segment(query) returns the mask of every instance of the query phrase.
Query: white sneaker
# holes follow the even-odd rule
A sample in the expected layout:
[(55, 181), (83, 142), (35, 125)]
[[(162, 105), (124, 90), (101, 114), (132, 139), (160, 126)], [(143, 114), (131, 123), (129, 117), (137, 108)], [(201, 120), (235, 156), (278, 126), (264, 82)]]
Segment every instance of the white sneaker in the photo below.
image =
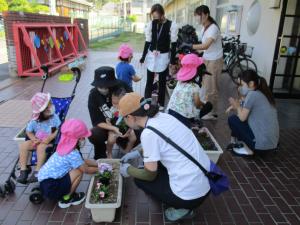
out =
[(216, 120), (219, 118), (215, 115), (211, 114), (208, 114), (204, 116), (200, 119), (205, 120)]
[(246, 146), (239, 148), (233, 148), (233, 152), (238, 155), (245, 156), (252, 156), (254, 154), (253, 151)]
[(159, 107), (159, 111), (164, 112), (164, 108), (165, 107), (161, 106)]

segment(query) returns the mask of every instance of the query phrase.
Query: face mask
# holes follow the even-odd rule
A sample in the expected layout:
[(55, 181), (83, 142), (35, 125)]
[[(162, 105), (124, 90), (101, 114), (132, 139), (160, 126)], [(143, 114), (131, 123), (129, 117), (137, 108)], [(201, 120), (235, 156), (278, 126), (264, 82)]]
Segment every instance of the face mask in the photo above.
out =
[(99, 88), (98, 86), (97, 90), (103, 95), (108, 95), (109, 91), (109, 89), (107, 88)]
[(200, 15), (196, 15), (195, 17), (196, 23), (197, 21), (200, 25), (201, 21), (201, 16)]
[(85, 144), (85, 139), (81, 140), (79, 140), (79, 144), (78, 145), (81, 150), (84, 146)]
[(246, 96), (248, 94), (249, 90), (249, 89), (247, 85), (244, 85), (240, 87), (239, 90), (239, 91), (242, 96)]

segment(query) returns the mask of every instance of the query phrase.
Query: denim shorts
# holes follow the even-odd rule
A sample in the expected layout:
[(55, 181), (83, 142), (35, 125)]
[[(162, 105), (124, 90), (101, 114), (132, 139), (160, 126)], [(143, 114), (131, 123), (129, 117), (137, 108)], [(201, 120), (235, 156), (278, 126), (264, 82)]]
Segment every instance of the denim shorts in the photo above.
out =
[(54, 200), (59, 200), (65, 195), (69, 194), (71, 190), (71, 181), (69, 173), (66, 174), (66, 175), (61, 178), (57, 179), (50, 178), (42, 181), (40, 182), (40, 186), (43, 196), (46, 198)]

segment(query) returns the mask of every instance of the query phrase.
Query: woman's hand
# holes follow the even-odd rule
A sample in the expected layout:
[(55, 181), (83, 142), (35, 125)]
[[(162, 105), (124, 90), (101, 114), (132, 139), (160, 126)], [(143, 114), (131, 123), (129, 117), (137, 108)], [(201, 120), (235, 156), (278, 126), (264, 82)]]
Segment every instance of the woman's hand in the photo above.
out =
[(238, 100), (231, 97), (229, 98), (229, 102), (233, 109), (237, 109), (241, 106), (240, 105)]

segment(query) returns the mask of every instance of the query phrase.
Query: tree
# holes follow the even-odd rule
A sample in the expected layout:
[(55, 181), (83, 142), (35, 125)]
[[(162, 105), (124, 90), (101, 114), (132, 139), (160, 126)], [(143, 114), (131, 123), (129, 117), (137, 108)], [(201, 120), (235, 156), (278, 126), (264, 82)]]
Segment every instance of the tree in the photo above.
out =
[(0, 0), (0, 12), (7, 11), (8, 9), (8, 5), (6, 1), (7, 0)]
[(104, 5), (109, 2), (118, 3), (122, 0), (87, 0), (92, 3), (93, 3), (96, 9), (101, 9), (103, 6)]
[(42, 5), (35, 2), (36, 1), (31, 2), (31, 3), (26, 0), (11, 0), (8, 5), (8, 10), (13, 11), (18, 11), (34, 13), (45, 12), (49, 12), (49, 7), (47, 6)]

